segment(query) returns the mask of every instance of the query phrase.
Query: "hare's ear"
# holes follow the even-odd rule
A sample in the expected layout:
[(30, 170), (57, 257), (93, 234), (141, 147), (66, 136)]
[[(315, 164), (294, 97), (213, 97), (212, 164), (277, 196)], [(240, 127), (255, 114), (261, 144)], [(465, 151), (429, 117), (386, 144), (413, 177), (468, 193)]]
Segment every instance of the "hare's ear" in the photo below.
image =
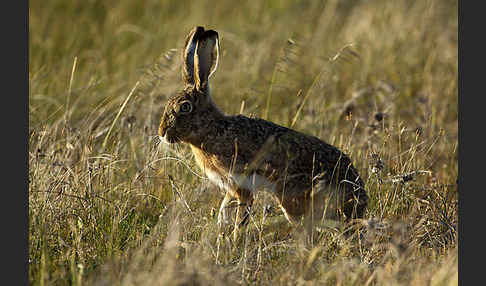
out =
[(214, 73), (217, 68), (219, 56), (219, 42), (218, 33), (213, 30), (208, 30), (201, 35), (197, 41), (196, 52), (194, 58), (194, 73), (195, 85), (196, 89), (201, 91), (209, 89), (209, 77)]
[(186, 85), (194, 85), (194, 57), (196, 50), (197, 42), (199, 37), (204, 34), (204, 27), (197, 26), (192, 29), (186, 37), (184, 49), (182, 54), (183, 62), (182, 74), (183, 80)]

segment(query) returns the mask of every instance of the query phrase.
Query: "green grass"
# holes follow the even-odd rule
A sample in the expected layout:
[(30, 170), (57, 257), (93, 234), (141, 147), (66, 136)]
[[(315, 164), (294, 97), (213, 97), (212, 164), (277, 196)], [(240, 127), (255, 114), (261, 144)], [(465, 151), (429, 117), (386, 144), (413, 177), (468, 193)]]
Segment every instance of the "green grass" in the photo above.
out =
[[(249, 1), (236, 5), (231, 1), (29, 1), (29, 279), (32, 285), (175, 285), (181, 284), (226, 285), (231, 284), (298, 285), (454, 285), (458, 283), (458, 197), (457, 190), (458, 168), (458, 28), (457, 1)], [(362, 238), (356, 234), (345, 236), (343, 226), (338, 223), (325, 223), (310, 244), (298, 231), (290, 230), (270, 195), (259, 193), (255, 201), (252, 220), (236, 245), (218, 232), (215, 215), (223, 195), (201, 175), (187, 146), (158, 146), (154, 140), (167, 97), (182, 87), (180, 51), (186, 34), (195, 24), (218, 30), (221, 43), (220, 65), (211, 82), (214, 101), (227, 113), (259, 116), (321, 138), (349, 154), (365, 181), (370, 200), (366, 215), (367, 232)], [(373, 169), (378, 157), (384, 168)], [(404, 180), (393, 179), (414, 172)], [(269, 206), (274, 206), (268, 215), (263, 211)]]

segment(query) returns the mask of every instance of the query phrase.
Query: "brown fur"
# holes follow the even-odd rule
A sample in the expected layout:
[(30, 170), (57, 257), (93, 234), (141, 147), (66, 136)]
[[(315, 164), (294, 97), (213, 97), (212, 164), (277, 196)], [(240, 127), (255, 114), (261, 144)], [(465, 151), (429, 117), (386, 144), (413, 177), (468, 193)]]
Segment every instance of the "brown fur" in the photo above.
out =
[[(202, 39), (212, 39), (205, 44), (204, 53), (185, 47), (183, 55), (194, 54), (196, 58), (193, 62), (185, 58), (183, 70), (184, 90), (168, 100), (159, 128), (159, 135), (165, 138), (169, 143), (181, 142), (189, 144), (199, 167), (207, 174), (211, 172), (218, 174), (229, 188), (222, 207), (232, 198), (236, 198), (239, 203), (235, 225), (235, 232), (239, 225), (248, 215), (248, 208), (253, 201), (253, 192), (244, 188), (230, 176), (234, 174), (259, 175), (275, 185), (274, 194), (289, 221), (294, 222), (311, 211), (314, 218), (321, 218), (325, 209), (329, 216), (335, 218), (342, 214), (346, 219), (363, 217), (368, 198), (365, 191), (363, 182), (348, 156), (336, 148), (315, 137), (298, 132), (262, 119), (249, 118), (241, 115), (233, 116), (224, 115), (210, 98), (208, 78), (216, 66), (207, 63), (215, 63), (220, 50), (216, 32), (197, 29), (192, 30), (185, 44), (199, 40), (192, 38), (195, 34)], [(192, 111), (185, 113), (180, 111), (181, 105), (188, 102), (192, 107)], [(194, 63), (196, 72), (190, 70), (193, 65), (187, 63)]]

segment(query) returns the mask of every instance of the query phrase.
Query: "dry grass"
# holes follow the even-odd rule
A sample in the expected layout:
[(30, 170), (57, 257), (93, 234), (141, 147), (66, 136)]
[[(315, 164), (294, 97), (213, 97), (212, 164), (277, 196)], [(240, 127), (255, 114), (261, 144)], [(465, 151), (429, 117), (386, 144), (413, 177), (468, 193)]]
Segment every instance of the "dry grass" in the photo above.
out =
[[(68, 1), (54, 0), (49, 2), (30, 1), (29, 20), (29, 279), (32, 285), (226, 285), (230, 284), (301, 285), (456, 285), (458, 281), (457, 227), (458, 221), (458, 114), (457, 1), (263, 1), (242, 3), (237, 7), (230, 1)], [(371, 199), (364, 223), (367, 231), (346, 236), (344, 226), (335, 222), (322, 223), (311, 244), (297, 231), (289, 229), (271, 197), (264, 193), (258, 194), (251, 221), (238, 243), (234, 244), (217, 230), (215, 214), (223, 195), (199, 173), (188, 147), (181, 145), (170, 148), (157, 145), (154, 139), (166, 98), (181, 87), (179, 50), (186, 32), (196, 25), (205, 25), (220, 33), (222, 53), (219, 69), (212, 79), (214, 101), (226, 112), (265, 117), (273, 121), (319, 137), (349, 154), (365, 181)]]

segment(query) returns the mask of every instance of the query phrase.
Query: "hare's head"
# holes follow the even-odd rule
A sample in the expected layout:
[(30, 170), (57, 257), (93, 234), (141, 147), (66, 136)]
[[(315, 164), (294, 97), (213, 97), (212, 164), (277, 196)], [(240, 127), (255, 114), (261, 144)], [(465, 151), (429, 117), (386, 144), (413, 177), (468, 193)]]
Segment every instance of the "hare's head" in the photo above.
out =
[(183, 59), (182, 78), (185, 86), (183, 90), (175, 95), (169, 98), (164, 111), (159, 128), (159, 136), (164, 137), (169, 143), (173, 143), (181, 141), (190, 142), (200, 138), (207, 129), (207, 125), (217, 116), (222, 116), (221, 112), (213, 103), (209, 93), (209, 77), (213, 74), (217, 67), (219, 54), (219, 43), (217, 31), (209, 30), (205, 31), (203, 27), (195, 27), (187, 36), (184, 49), (182, 55)]

